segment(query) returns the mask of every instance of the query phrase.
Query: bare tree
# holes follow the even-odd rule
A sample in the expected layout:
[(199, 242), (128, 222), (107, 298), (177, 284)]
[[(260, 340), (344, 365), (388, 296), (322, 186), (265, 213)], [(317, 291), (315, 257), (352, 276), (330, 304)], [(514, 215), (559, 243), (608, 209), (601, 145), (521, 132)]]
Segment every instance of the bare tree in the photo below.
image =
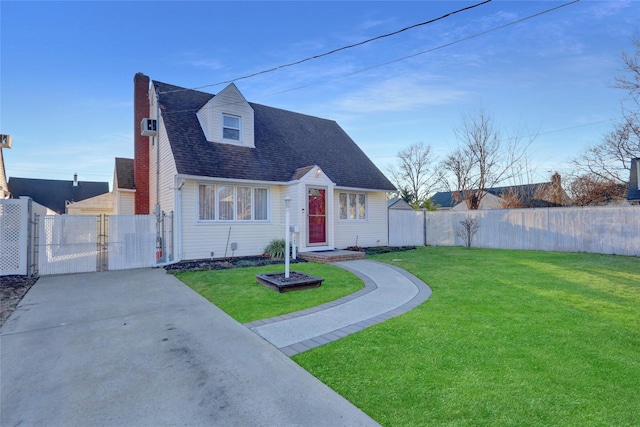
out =
[(478, 209), (487, 189), (513, 178), (524, 171), (525, 165), (524, 161), (526, 152), (534, 137), (530, 137), (527, 144), (522, 144), (522, 139), (516, 131), (513, 135), (503, 137), (495, 125), (493, 117), (483, 108), (479, 108), (473, 112), (462, 115), (461, 125), (453, 129), (459, 146), (441, 162), (442, 177), (443, 185), (453, 193), (455, 199), (466, 203), (468, 209)]
[(599, 206), (612, 204), (623, 201), (626, 201), (627, 185), (610, 180), (594, 174), (584, 174), (573, 179), (569, 187), (573, 206)]
[(479, 229), (479, 221), (476, 217), (466, 216), (464, 220), (460, 221), (461, 226), (457, 229), (456, 235), (462, 239), (464, 243), (467, 248), (471, 247), (472, 239)]
[(624, 90), (628, 93), (630, 98), (634, 101), (636, 105), (640, 105), (640, 36), (636, 36), (632, 38), (632, 43), (635, 47), (635, 52), (631, 54), (623, 51), (622, 56), (624, 67), (627, 72), (626, 74), (616, 77), (615, 82), (615, 87)]
[(421, 201), (425, 201), (437, 184), (436, 174), (434, 166), (435, 159), (432, 153), (432, 149), (430, 145), (421, 142), (412, 145), (405, 149), (398, 152), (396, 156), (398, 160), (396, 164), (388, 168), (388, 171), (397, 188), (401, 190), (404, 196), (411, 196), (413, 200), (409, 203), (419, 204)]
[(601, 142), (588, 148), (572, 161), (580, 177), (586, 176), (594, 182), (610, 184), (609, 188), (614, 188), (616, 184), (626, 184), (629, 178), (630, 160), (640, 156), (640, 36), (631, 39), (636, 51), (632, 54), (623, 51), (622, 58), (625, 74), (615, 78), (614, 87), (625, 91), (626, 95), (621, 104), (623, 118), (615, 124), (613, 130), (604, 136)]

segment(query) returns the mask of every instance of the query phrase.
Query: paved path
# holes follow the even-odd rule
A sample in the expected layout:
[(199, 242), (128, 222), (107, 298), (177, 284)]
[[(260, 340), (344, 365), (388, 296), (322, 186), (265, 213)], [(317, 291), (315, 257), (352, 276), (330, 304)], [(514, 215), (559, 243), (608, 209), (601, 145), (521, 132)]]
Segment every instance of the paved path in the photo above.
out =
[(27, 294), (0, 331), (0, 425), (6, 426), (202, 426), (376, 426), (376, 422), (300, 367), (273, 346), (234, 320), (172, 276), (159, 269), (138, 270), (42, 277)]
[(431, 294), (431, 289), (422, 281), (406, 271), (394, 266), (369, 260), (339, 262), (334, 264), (352, 272), (364, 281), (365, 289), (343, 298), (317, 307), (269, 319), (252, 322), (245, 325), (281, 350), (284, 354), (291, 356), (333, 341), (411, 310), (426, 300)]

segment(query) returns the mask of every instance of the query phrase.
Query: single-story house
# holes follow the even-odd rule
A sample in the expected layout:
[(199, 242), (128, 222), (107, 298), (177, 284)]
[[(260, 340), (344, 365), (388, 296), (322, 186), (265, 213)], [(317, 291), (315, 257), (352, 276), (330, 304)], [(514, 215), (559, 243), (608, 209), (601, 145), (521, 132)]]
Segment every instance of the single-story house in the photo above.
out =
[(24, 196), (30, 197), (35, 202), (47, 208), (56, 213), (61, 214), (67, 213), (67, 206), (77, 202), (83, 201), (98, 196), (109, 193), (109, 182), (101, 182), (79, 181), (76, 173), (72, 181), (42, 179), (20, 178), (10, 177), (8, 183), (8, 187), (12, 197), (17, 198)]
[(631, 160), (630, 175), (628, 187), (627, 200), (633, 204), (640, 204), (640, 158), (635, 158)]
[(242, 256), (260, 255), (272, 240), (285, 238), (285, 203), (289, 203), (290, 221), (298, 251), (324, 251), (356, 245), (365, 246), (387, 245), (387, 193), (396, 191), (395, 187), (335, 121), (267, 106), (247, 101), (234, 83), (230, 84), (215, 95), (152, 80), (140, 72), (134, 76), (134, 123), (136, 127), (134, 153), (135, 213), (174, 212), (174, 240), (177, 259), (197, 259), (229, 255)]
[[(552, 181), (539, 183), (520, 185), (496, 187), (485, 189), (484, 195), (480, 202), (480, 209), (501, 209), (507, 207), (525, 207), (530, 208), (553, 207), (565, 206), (569, 202), (569, 197), (562, 187), (560, 175), (556, 173), (552, 177)], [(434, 204), (440, 210), (468, 210), (462, 192), (438, 192), (431, 198)], [(513, 199), (517, 200), (516, 204)]]

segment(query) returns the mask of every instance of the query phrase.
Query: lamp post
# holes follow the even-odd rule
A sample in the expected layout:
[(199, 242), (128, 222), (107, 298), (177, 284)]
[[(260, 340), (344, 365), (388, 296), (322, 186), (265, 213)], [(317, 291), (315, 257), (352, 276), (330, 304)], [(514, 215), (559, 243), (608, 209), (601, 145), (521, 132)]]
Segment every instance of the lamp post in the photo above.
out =
[(288, 195), (285, 198), (285, 205), (286, 209), (285, 216), (285, 277), (287, 280), (290, 276), (290, 270), (289, 266), (290, 262), (290, 252), (289, 248), (290, 244), (290, 209), (291, 199)]

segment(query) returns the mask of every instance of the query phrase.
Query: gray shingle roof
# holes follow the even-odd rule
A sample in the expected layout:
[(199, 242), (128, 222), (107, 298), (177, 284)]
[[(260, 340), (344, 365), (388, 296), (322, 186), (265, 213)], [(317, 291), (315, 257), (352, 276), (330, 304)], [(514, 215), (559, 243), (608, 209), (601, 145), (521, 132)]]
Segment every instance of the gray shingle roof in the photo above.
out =
[(630, 201), (640, 201), (640, 191), (638, 179), (638, 169), (640, 162), (640, 158), (636, 158), (631, 160), (630, 175), (627, 199)]
[(78, 186), (73, 186), (73, 181), (20, 178), (11, 177), (8, 182), (9, 190), (14, 198), (22, 196), (27, 196), (33, 199), (37, 203), (59, 213), (65, 213), (65, 201), (71, 201), (77, 202), (83, 200), (109, 192), (109, 186), (108, 182), (98, 182), (78, 181)]
[(317, 164), (337, 186), (390, 191), (396, 191), (394, 186), (335, 121), (320, 118), (257, 104), (248, 103), (254, 109), (255, 148), (208, 142), (195, 113), (215, 95), (154, 81), (155, 88), (160, 94), (160, 108), (168, 134), (178, 173), (197, 176), (278, 182), (288, 182), (303, 168)]
[(134, 160), (126, 158), (121, 158), (115, 157), (115, 172), (117, 180), (118, 188), (123, 189), (128, 189), (132, 190), (135, 189), (134, 176)]

